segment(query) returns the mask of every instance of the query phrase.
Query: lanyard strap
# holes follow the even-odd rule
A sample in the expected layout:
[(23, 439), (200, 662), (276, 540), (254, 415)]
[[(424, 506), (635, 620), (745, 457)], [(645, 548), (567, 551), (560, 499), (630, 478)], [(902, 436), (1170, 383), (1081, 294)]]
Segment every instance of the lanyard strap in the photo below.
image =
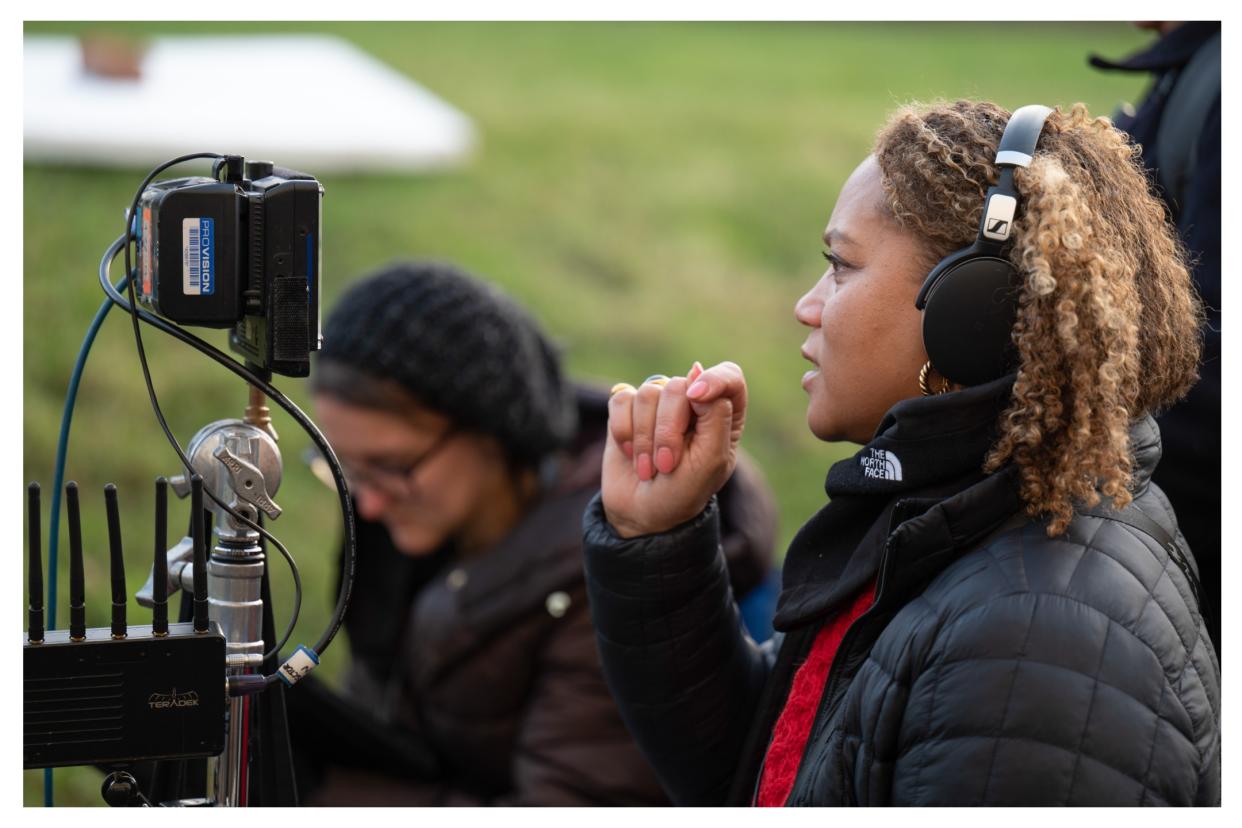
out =
[(1201, 615), (1205, 613), (1204, 600), (1201, 584), (1184, 552), (1174, 539), (1162, 526), (1132, 505), (1122, 510), (1117, 510), (1104, 500), (1095, 506), (1087, 509), (1079, 509), (1080, 513), (1094, 516), (1124, 524), (1156, 540), (1165, 550), (1170, 558), (1186, 577), (1194, 592), (1196, 603)]

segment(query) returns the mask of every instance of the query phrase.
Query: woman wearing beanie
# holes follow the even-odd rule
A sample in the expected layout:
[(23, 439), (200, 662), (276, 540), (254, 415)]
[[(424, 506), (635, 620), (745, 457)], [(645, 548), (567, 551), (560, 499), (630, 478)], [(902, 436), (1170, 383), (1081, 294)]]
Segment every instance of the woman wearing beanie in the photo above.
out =
[[(531, 317), (499, 290), (444, 263), (400, 262), (349, 287), (329, 316), (312, 380), (316, 417), (341, 462), (356, 506), (358, 552), (354, 595), (345, 621), (353, 659), (340, 697), (318, 684), (289, 697), (302, 800), (315, 805), (520, 805), (665, 804), (668, 799), (622, 722), (602, 676), (582, 580), (581, 514), (599, 485), (607, 412), (607, 394), (571, 384), (561, 373), (559, 355)], [(757, 473), (743, 467), (725, 492), (733, 586), (741, 594), (763, 579), (774, 541), (776, 512)]]
[(732, 469), (747, 410), (743, 371), (731, 362), (613, 395), (602, 492), (584, 515), (588, 587), (606, 674), (626, 721), (676, 803), (684, 804), (829, 805), (946, 804), (1220, 804), (1220, 664), (1206, 631), (1194, 564), (1167, 500), (1150, 479), (1161, 450), (1153, 414), (1181, 397), (1196, 379), (1201, 311), (1171, 227), (1122, 134), (1078, 105), (1068, 113), (1029, 106), (1012, 115), (993, 104), (962, 101), (899, 109), (843, 187), (825, 231), (827, 272), (795, 305), (796, 320), (806, 327), (808, 425), (817, 438), (866, 444), (827, 472), (829, 503), (805, 523), (787, 551), (772, 643), (760, 649), (742, 636), (719, 554), (717, 488)]

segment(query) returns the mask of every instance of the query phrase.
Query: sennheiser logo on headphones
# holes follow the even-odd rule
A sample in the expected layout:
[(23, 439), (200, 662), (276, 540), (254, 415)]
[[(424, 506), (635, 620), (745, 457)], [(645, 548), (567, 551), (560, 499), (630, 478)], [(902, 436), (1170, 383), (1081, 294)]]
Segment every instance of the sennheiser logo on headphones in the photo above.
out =
[(863, 455), (860, 460), (864, 476), (870, 478), (897, 481), (902, 481), (902, 467), (898, 458), (891, 452), (881, 449), (867, 449), (868, 453)]
[(1003, 242), (1008, 240), (1017, 204), (1015, 197), (1001, 193), (993, 193), (987, 200), (985, 207), (985, 218), (983, 224), (983, 237), (990, 239)]

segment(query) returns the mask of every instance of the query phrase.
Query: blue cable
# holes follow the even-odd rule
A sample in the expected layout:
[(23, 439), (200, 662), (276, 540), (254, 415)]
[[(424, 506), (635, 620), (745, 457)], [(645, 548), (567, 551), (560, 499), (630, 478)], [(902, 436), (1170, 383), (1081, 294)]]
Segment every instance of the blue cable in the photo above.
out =
[[(63, 410), (58, 443), (51, 506), (49, 533), (48, 566), (47, 630), (56, 629), (58, 540), (59, 536), (59, 517), (70, 428), (81, 377), (90, 351), (97, 334), (114, 303), (111, 298), (106, 298), (99, 308), (84, 338), (71, 376)], [(44, 768), (44, 807), (53, 807), (53, 768)], [(126, 275), (117, 285), (118, 290), (124, 289), (129, 281)]]

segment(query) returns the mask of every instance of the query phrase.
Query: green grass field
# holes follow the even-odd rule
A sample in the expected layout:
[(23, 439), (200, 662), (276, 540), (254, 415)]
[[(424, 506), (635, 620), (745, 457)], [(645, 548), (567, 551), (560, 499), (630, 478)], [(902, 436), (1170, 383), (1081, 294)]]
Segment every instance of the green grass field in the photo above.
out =
[[(828, 466), (854, 447), (818, 443), (805, 427), (799, 348), (806, 331), (793, 321), (792, 305), (822, 272), (819, 237), (841, 183), (866, 153), (887, 112), (912, 98), (991, 98), (1010, 108), (1029, 102), (1066, 105), (1082, 100), (1099, 115), (1141, 94), (1141, 80), (1089, 70), (1086, 54), (1125, 55), (1149, 37), (1125, 24), (186, 24), (27, 24), (27, 33), (329, 32), (344, 37), (444, 97), (474, 119), (482, 139), (476, 158), (464, 169), (424, 176), (321, 176), (326, 190), (323, 215), (323, 287), (330, 303), (349, 281), (395, 257), (443, 257), (497, 282), (528, 306), (563, 345), (571, 374), (607, 383), (732, 359), (747, 371), (752, 403), (744, 445), (761, 463), (781, 505), (781, 547), (824, 499), (822, 484)], [(74, 356), (101, 297), (95, 275), (101, 253), (121, 229), (123, 211), (145, 171), (26, 165), (24, 190), (23, 475), (50, 488), (61, 407)], [(68, 477), (83, 486), (89, 625), (107, 625), (107, 560), (101, 488), (108, 481), (119, 485), (131, 595), (150, 568), (151, 480), (178, 469), (149, 408), (127, 319), (115, 313), (102, 330), (83, 381), (70, 446)], [(339, 521), (333, 497), (298, 460), (309, 441), (284, 415), (276, 414), (287, 468), (277, 501), (286, 512), (272, 527), (299, 560), (306, 592), (296, 640), (314, 643), (330, 612)], [(170, 424), (183, 444), (204, 423), (241, 414), (246, 390), (223, 370), (153, 331), (145, 334), (155, 382)], [(57, 771), (57, 804), (102, 805), (93, 769)], [(278, 562), (273, 571), (278, 627), (290, 611), (288, 571)], [(321, 674), (338, 675), (348, 655), (344, 637), (326, 654)], [(25, 803), (42, 804), (42, 772), (25, 771)], [(276, 381), (300, 405), (309, 402), (299, 381)], [(67, 567), (60, 572), (60, 622), (67, 623)], [(271, 78), (265, 106), (280, 101), (280, 79)], [(222, 96), (219, 117), (244, 117), (246, 110), (228, 108)], [(184, 510), (178, 503), (171, 524), (181, 526)]]

